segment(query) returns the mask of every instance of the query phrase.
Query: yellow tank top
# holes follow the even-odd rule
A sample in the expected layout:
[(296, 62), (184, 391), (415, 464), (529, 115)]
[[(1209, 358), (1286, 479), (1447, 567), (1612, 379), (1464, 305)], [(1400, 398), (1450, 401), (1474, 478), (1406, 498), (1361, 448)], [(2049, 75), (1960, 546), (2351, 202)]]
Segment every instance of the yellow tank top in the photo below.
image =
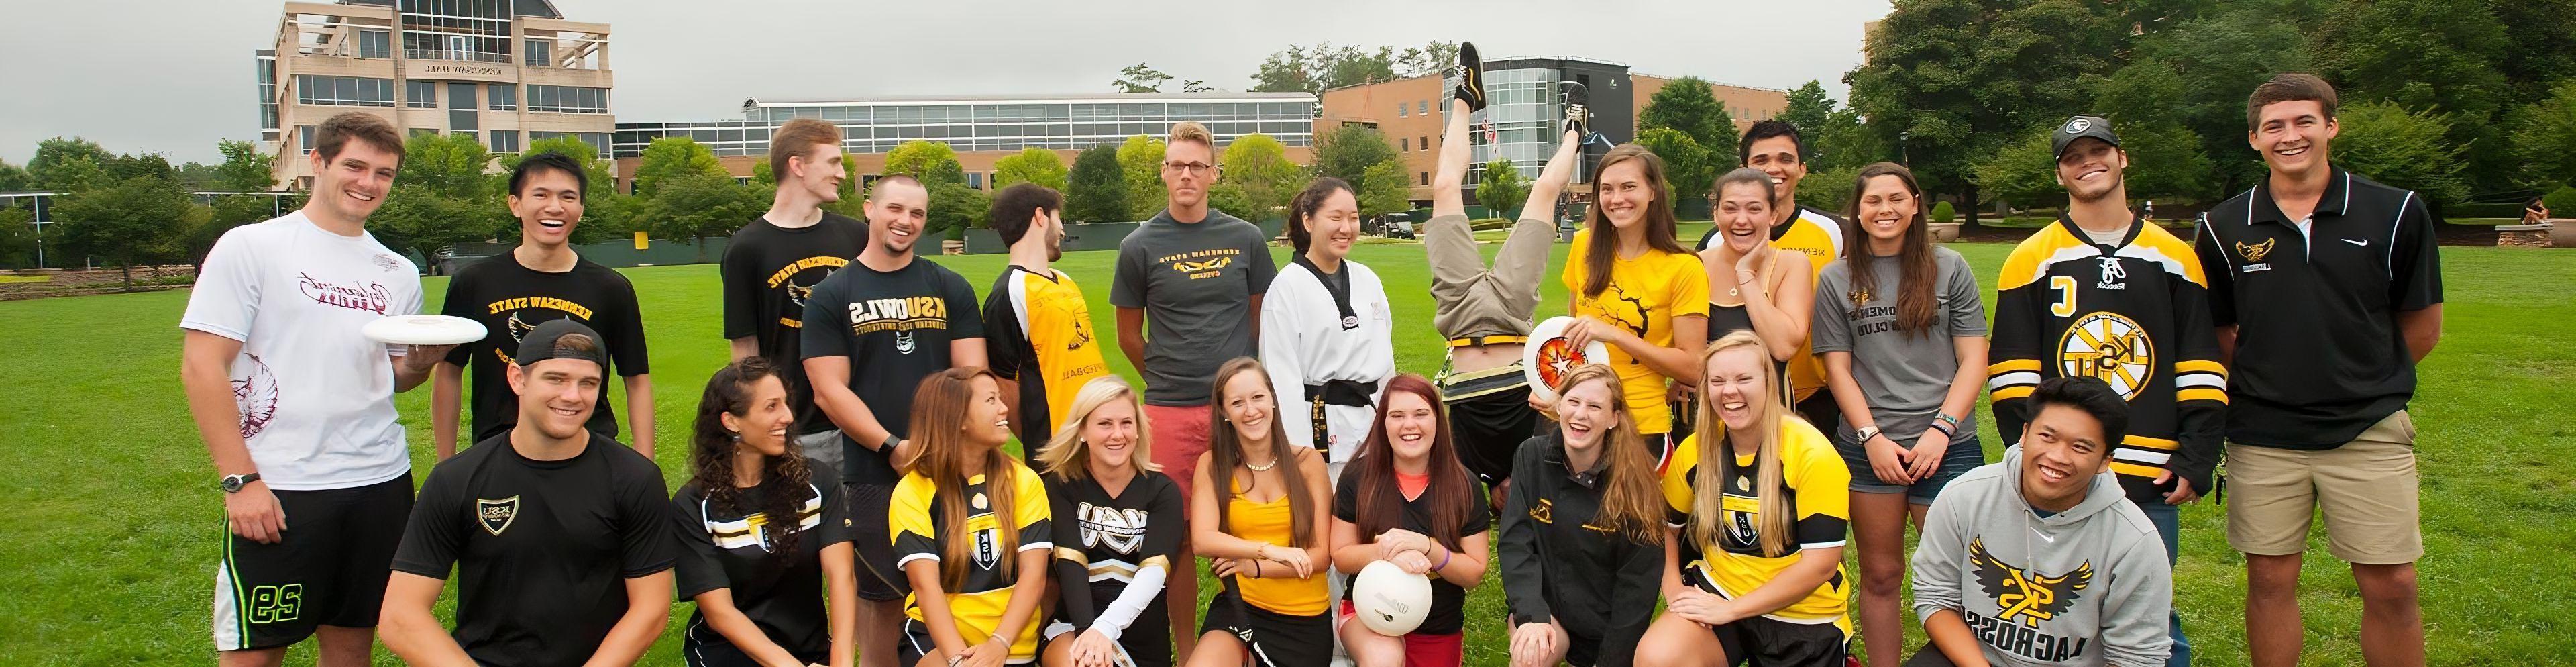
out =
[[(1265, 578), (1244, 577), (1237, 580), (1239, 593), (1245, 602), (1273, 613), (1296, 616), (1312, 616), (1322, 614), (1330, 609), (1331, 597), (1325, 571), (1327, 564), (1318, 562), (1312, 576), (1300, 579), (1279, 577)], [(1230, 480), (1237, 494), (1227, 505), (1227, 517), (1230, 535), (1287, 547), (1293, 544), (1293, 521), (1290, 497), (1284, 494), (1270, 502), (1254, 502), (1241, 495), (1241, 485)], [(1329, 520), (1325, 517), (1316, 517), (1316, 521)]]

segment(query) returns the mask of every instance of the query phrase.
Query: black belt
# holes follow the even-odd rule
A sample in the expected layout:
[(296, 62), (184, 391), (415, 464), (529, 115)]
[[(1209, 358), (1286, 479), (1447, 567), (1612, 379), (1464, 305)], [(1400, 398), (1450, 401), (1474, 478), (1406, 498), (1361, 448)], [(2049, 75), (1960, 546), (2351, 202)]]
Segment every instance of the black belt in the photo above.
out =
[(1319, 401), (1323, 404), (1364, 407), (1370, 407), (1378, 390), (1378, 383), (1347, 380), (1329, 380), (1322, 383), (1306, 385), (1306, 400), (1311, 403)]

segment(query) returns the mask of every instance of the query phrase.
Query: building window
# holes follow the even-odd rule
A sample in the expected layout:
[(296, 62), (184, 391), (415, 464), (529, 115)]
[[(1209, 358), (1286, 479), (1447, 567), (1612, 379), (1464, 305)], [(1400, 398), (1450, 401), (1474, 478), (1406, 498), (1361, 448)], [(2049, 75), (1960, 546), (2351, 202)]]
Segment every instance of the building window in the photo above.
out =
[(1428, 172), (1419, 172), (1419, 184), (1426, 186), (1429, 184)]
[(513, 84), (490, 84), (487, 88), (487, 97), (489, 109), (497, 111), (511, 111), (517, 109), (517, 87)]
[(297, 75), (294, 82), (298, 104), (317, 105), (368, 106), (393, 107), (392, 79)]
[(436, 128), (410, 128), (408, 131), (408, 137), (434, 136), (440, 133)]
[(409, 79), (406, 83), (406, 99), (405, 106), (412, 108), (437, 108), (437, 82), (431, 80)]
[(512, 37), (513, 3), (503, 0), (402, 0), (394, 3), (367, 3), (397, 5), (403, 33), (403, 46), (406, 58), (501, 63), (509, 62), (509, 41)]
[(965, 174), (966, 183), (970, 189), (983, 189), (983, 174), (979, 172), (970, 172)]
[(1417, 102), (1416, 115), (1428, 115), (1428, 101), (1426, 100)]
[(299, 146), (301, 153), (310, 155), (314, 147), (316, 127), (311, 125), (301, 125), (296, 127), (299, 139)]
[(528, 66), (545, 67), (553, 65), (552, 58), (552, 50), (553, 44), (552, 40), (530, 39), (525, 42), (524, 55), (524, 64)]
[(1411, 139), (1409, 138), (1399, 138), (1399, 144), (1400, 152), (1408, 152), (1412, 150), (1410, 145)]
[(509, 153), (516, 153), (521, 150), (519, 130), (491, 130), (488, 148), (494, 152)]
[(532, 84), (527, 86), (529, 99), (527, 110), (534, 112), (582, 113), (603, 114), (608, 113), (608, 90), (603, 88), (556, 86)]
[(1409, 117), (1409, 105), (1400, 102), (1397, 106), (1397, 113), (1399, 118)]
[(528, 138), (531, 143), (567, 136), (575, 137), (587, 144), (596, 152), (596, 157), (606, 159), (611, 157), (612, 134), (603, 132), (568, 132), (546, 131), (529, 131)]
[(358, 30), (357, 34), (358, 58), (382, 59), (391, 58), (390, 33), (384, 30)]
[(1426, 151), (1431, 150), (1431, 145), (1428, 141), (1427, 135), (1423, 137), (1419, 137), (1416, 145), (1420, 146), (1422, 150)]

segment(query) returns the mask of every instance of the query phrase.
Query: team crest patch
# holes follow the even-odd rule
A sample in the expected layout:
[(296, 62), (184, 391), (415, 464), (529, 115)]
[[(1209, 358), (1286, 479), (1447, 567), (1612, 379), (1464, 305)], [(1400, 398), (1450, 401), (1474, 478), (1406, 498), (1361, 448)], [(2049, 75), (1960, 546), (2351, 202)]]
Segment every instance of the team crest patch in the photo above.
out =
[(480, 526), (493, 536), (500, 536), (513, 522), (520, 505), (520, 496), (514, 496), (498, 500), (476, 499), (476, 515)]
[(2277, 239), (2268, 239), (2258, 244), (2249, 244), (2242, 242), (2234, 243), (2235, 247), (2243, 258), (2249, 262), (2261, 262), (2275, 246)]
[(2085, 131), (2090, 128), (2091, 124), (2090, 119), (2078, 117), (2071, 119), (2064, 125), (2063, 130), (2066, 134), (2077, 134)]
[(2153, 343), (2143, 328), (2128, 318), (2109, 312), (2095, 312), (2084, 315), (2064, 332), (2058, 351), (2060, 372), (2064, 376), (2098, 378), (2123, 395), (2124, 399), (2134, 400), (2153, 376), (2156, 361)]

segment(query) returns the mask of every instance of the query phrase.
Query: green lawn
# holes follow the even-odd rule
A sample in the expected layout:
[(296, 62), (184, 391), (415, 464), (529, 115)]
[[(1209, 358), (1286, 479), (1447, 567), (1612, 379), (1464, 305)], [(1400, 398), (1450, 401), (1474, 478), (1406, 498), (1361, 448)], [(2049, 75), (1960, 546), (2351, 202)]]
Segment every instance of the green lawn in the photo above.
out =
[[(211, 664), (208, 630), (212, 573), (223, 531), (218, 493), (177, 387), (178, 319), (188, 293), (160, 292), (0, 303), (0, 362), (14, 397), (0, 407), (0, 534), (0, 620), (0, 662), (7, 665)], [(2576, 430), (2565, 422), (2576, 402), (2576, 335), (2546, 323), (2576, 320), (2576, 253), (2498, 248), (2445, 248), (2448, 336), (2422, 369), (2423, 385), (2414, 409), (2423, 428), (2424, 530), (2428, 551), (2421, 572), (2432, 663), (2442, 665), (2576, 664), (2576, 626), (2565, 611), (2576, 608)], [(683, 479), (688, 416), (703, 379), (725, 358), (713, 265), (627, 269), (641, 296), (658, 380), (662, 467), (675, 487)], [(2186, 509), (2177, 602), (2205, 665), (2243, 665), (2241, 559), (2225, 547), (2221, 509), (2204, 502)], [(2358, 597), (2344, 568), (2317, 549), (2304, 580), (2308, 665), (2358, 665)], [(1428, 323), (1427, 268), (1417, 245), (1362, 245), (1354, 255), (1384, 276), (1399, 321)], [(1499, 580), (1491, 578), (1470, 596), (1470, 664), (1503, 665), (1505, 645)], [(1073, 253), (1060, 264), (1086, 286), (1100, 330), (1111, 331), (1107, 299), (1110, 252)], [(1441, 346), (1427, 326), (1412, 326), (1397, 344), (1398, 364), (1407, 371), (1429, 375), (1440, 367)], [(421, 475), (430, 467), (426, 390), (399, 397)], [(983, 289), (1005, 260), (999, 256), (939, 257)], [(685, 603), (647, 664), (675, 665)], [(1990, 276), (2006, 245), (1953, 245)], [(1564, 290), (1550, 278), (1540, 316), (1562, 312)], [(1125, 359), (1112, 352), (1112, 367), (1133, 378)], [(311, 664), (309, 642), (289, 662)], [(446, 280), (431, 279), (432, 311)], [(2001, 448), (1987, 427), (1988, 459)], [(378, 664), (398, 664), (380, 651)]]

